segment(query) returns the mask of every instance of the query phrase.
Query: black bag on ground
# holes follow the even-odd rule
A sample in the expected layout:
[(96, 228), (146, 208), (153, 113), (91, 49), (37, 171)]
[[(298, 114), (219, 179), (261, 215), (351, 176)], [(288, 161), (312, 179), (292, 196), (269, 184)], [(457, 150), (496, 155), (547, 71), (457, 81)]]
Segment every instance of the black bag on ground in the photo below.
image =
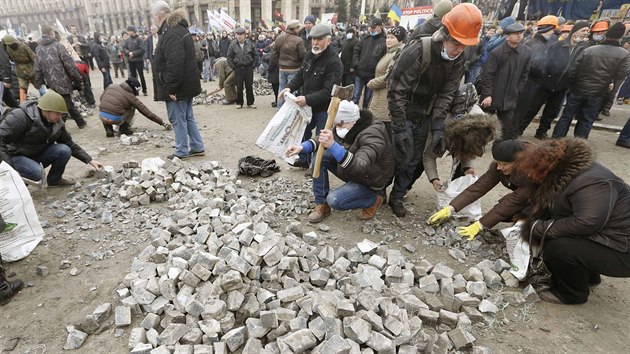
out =
[(254, 176), (269, 177), (274, 173), (280, 171), (280, 169), (277, 165), (275, 159), (265, 160), (259, 157), (250, 155), (239, 159), (238, 165), (239, 173), (245, 175), (250, 176)]
[(531, 258), (530, 257), (526, 280), (525, 281), (525, 285), (532, 285), (537, 292), (539, 293), (543, 291), (551, 289), (553, 286), (553, 279), (551, 271), (549, 270), (544, 262), (544, 257), (543, 253), (545, 236), (553, 224), (553, 221), (546, 229), (541, 238), (539, 253), (535, 255), (532, 246), (532, 237), (533, 229), (536, 223), (533, 224), (530, 231), (529, 241)]

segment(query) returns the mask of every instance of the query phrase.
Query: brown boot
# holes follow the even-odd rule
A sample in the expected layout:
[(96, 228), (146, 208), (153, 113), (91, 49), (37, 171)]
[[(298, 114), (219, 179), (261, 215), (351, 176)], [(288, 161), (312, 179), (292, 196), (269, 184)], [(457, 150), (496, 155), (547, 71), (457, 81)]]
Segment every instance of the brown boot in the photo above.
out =
[(384, 198), (380, 195), (377, 195), (374, 204), (368, 208), (366, 208), (362, 209), (358, 216), (359, 219), (364, 220), (368, 220), (373, 219), (378, 209), (383, 202)]
[(308, 221), (311, 223), (318, 223), (322, 221), (331, 214), (331, 209), (329, 205), (325, 203), (325, 204), (316, 205), (314, 211), (309, 214), (308, 217)]

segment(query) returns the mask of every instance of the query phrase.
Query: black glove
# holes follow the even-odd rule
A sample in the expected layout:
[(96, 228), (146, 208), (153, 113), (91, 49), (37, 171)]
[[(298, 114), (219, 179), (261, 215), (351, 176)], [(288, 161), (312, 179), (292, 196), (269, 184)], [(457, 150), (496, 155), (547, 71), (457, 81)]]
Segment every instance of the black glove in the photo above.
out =
[(446, 151), (446, 144), (445, 140), (443, 136), (443, 130), (433, 130), (432, 135), (431, 148), (433, 153), (438, 157), (442, 157)]
[(394, 149), (394, 154), (397, 165), (402, 167), (408, 165), (408, 163), (412, 157), (413, 151), (413, 133), (411, 123), (407, 122), (403, 127), (394, 127), (393, 141)]

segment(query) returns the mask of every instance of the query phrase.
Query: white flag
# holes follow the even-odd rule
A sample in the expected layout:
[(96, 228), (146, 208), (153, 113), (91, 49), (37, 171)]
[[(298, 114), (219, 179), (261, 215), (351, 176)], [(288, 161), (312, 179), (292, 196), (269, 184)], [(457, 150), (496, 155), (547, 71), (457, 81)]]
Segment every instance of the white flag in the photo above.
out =
[(222, 7), (220, 11), (222, 22), (222, 23), (226, 29), (230, 30), (234, 30), (236, 27), (236, 21), (230, 16), (226, 13)]
[(58, 27), (58, 31), (63, 35), (63, 34), (67, 34), (69, 33), (60, 21), (59, 21), (58, 18), (55, 19), (56, 25)]
[(215, 31), (219, 31), (223, 30), (223, 27), (220, 20), (215, 13), (209, 10), (207, 10), (208, 20), (208, 24), (209, 30)]

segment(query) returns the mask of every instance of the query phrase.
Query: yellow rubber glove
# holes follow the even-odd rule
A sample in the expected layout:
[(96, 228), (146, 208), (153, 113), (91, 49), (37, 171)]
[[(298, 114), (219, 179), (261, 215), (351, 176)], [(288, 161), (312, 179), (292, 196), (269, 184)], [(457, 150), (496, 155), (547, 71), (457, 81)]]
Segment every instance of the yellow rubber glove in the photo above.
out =
[(457, 232), (462, 236), (467, 237), (467, 240), (470, 241), (474, 240), (475, 236), (483, 229), (483, 227), (479, 221), (475, 222), (469, 226), (465, 227), (459, 227), (457, 228)]
[(428, 226), (429, 225), (437, 225), (441, 224), (450, 218), (452, 214), (451, 208), (453, 208), (451, 206), (447, 205), (432, 215), (431, 215), (427, 221)]

